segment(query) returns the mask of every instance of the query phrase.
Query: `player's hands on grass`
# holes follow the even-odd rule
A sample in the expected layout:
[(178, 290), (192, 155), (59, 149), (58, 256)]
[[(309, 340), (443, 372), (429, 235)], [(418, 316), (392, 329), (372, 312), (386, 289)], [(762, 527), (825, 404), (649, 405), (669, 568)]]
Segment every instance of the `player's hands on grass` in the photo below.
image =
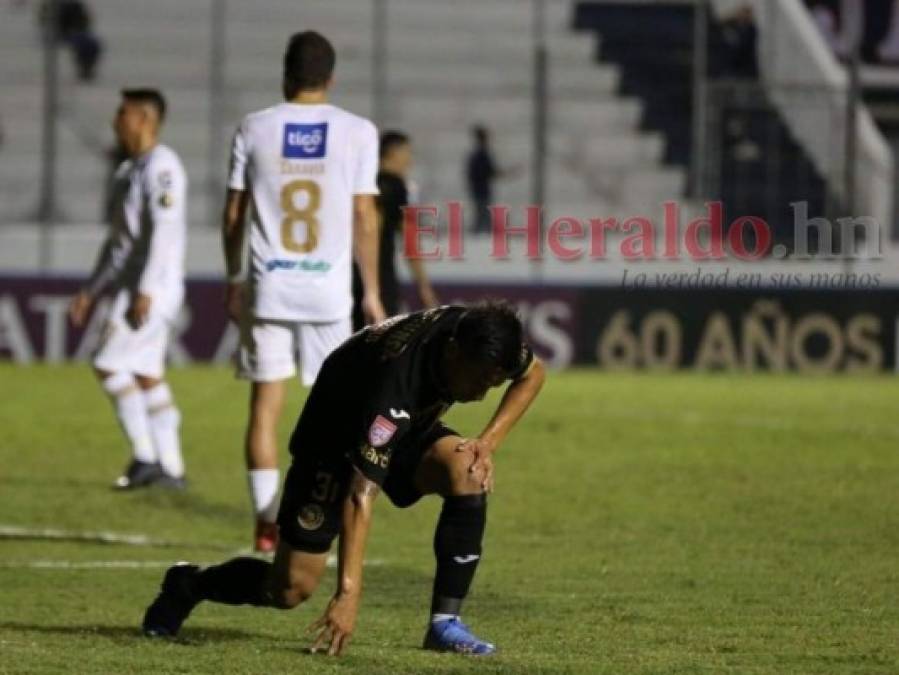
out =
[(225, 301), (225, 307), (227, 315), (235, 324), (239, 324), (242, 312), (243, 294), (243, 287), (242, 283), (229, 283), (226, 288)]
[(487, 492), (492, 492), (494, 487), (494, 467), (492, 457), (496, 447), (488, 441), (480, 438), (473, 438), (463, 440), (456, 448), (456, 452), (467, 452), (473, 454), (473, 460), (468, 469), (469, 473), (480, 477), (482, 489)]
[(135, 330), (139, 329), (148, 320), (153, 298), (147, 294), (138, 292), (134, 296), (126, 316), (129, 325)]
[(370, 324), (379, 323), (387, 318), (386, 313), (379, 297), (377, 294), (366, 293), (362, 298), (361, 305), (366, 322)]
[(77, 328), (83, 326), (85, 322), (93, 304), (93, 297), (86, 291), (81, 291), (73, 297), (69, 305), (68, 312), (69, 318), (72, 324)]
[(317, 631), (317, 636), (310, 650), (312, 654), (327, 649), (327, 655), (339, 656), (348, 644), (354, 629), (358, 611), (359, 597), (358, 593), (342, 593), (338, 592), (332, 597), (324, 614), (310, 626), (310, 632)]

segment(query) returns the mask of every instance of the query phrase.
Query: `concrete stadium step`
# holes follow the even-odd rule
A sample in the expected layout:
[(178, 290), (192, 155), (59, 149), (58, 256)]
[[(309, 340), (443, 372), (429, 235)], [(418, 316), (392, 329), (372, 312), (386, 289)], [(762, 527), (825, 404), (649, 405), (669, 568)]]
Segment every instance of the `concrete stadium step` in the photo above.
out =
[[(514, 68), (504, 64), (486, 62), (460, 76), (456, 69), (430, 68), (420, 63), (404, 61), (390, 65), (386, 81), (391, 90), (441, 91), (474, 91), (484, 95), (511, 90), (529, 92), (533, 90), (533, 73), (529, 63), (517, 63)], [(98, 75), (98, 81), (93, 86), (110, 87), (147, 82), (167, 87), (208, 89), (210, 70), (206, 60), (183, 61), (176, 53), (167, 56), (137, 61), (112, 61), (104, 64)], [(587, 63), (576, 66), (561, 66), (550, 69), (549, 90), (551, 94), (582, 92), (586, 94), (613, 94), (619, 86), (619, 71), (614, 68), (597, 68)], [(232, 86), (275, 90), (280, 81), (280, 66), (273, 60), (241, 60), (228, 66), (226, 82)], [(337, 88), (349, 91), (370, 90), (373, 86), (371, 65), (368, 61), (343, 64), (336, 80)], [(20, 62), (0, 68), (2, 81), (24, 85), (35, 80), (36, 71), (30, 64)]]
[(639, 195), (649, 201), (660, 202), (671, 199), (682, 199), (686, 189), (686, 173), (682, 168), (655, 166), (646, 166), (642, 167), (616, 167), (612, 169), (605, 167), (597, 168), (588, 172), (588, 183), (594, 186), (597, 191), (606, 194), (629, 195)]
[[(467, 125), (478, 122), (509, 129), (516, 128), (529, 129), (532, 112), (532, 100), (526, 96), (508, 96), (498, 100), (482, 99), (466, 99), (438, 96), (422, 97), (409, 98), (409, 105), (403, 99), (394, 102), (402, 108), (404, 121), (408, 121), (411, 128), (433, 128), (437, 125), (442, 126), (452, 123)], [(552, 125), (558, 124), (564, 129), (575, 125), (606, 129), (632, 129), (637, 126), (642, 108), (637, 100), (616, 98), (589, 103), (576, 101), (551, 101), (550, 116)]]
[[(418, 143), (418, 177), (429, 198), (465, 197), (462, 165), (470, 144), (468, 126), (480, 121), (496, 129), (496, 151), (504, 164), (522, 164), (520, 176), (497, 184), (497, 196), (510, 201), (529, 201), (532, 127), (531, 73), (533, 53), (531, 5), (520, 0), (388, 0), (387, 123), (408, 129)], [(97, 84), (75, 87), (70, 55), (61, 53), (66, 119), (61, 123), (59, 173), (62, 198), (78, 219), (95, 218), (106, 167), (73, 131), (85, 128), (94, 139), (111, 139), (108, 129), (122, 83), (152, 82), (166, 89), (171, 111), (163, 138), (182, 154), (192, 178), (191, 218), (206, 222), (217, 219), (221, 197), (217, 189), (207, 186), (210, 118), (209, 69), (212, 0), (139, 2), (135, 0), (93, 0), (98, 32), (108, 46)], [(658, 170), (661, 147), (657, 135), (640, 133), (638, 126), (642, 110), (639, 102), (618, 96), (619, 70), (595, 64), (596, 37), (568, 32), (572, 0), (549, 0), (547, 14), (550, 75), (550, 149), (547, 202), (567, 209), (642, 202), (675, 189), (684, 179)], [(259, 3), (228, 3), (225, 68), (228, 91), (219, 113), (226, 123), (219, 154), (227, 155), (231, 131), (244, 114), (280, 100), (280, 59), (288, 33), (312, 25), (335, 41), (339, 54), (334, 102), (364, 116), (372, 112), (372, 3), (358, 0), (267, 0)], [(32, 193), (38, 176), (34, 157), (40, 142), (41, 54), (31, 12), (21, 12), (0, 27), (0, 79), (4, 84), (3, 119), (11, 140), (0, 157), (15, 160), (16, 169), (0, 168), (0, 195), (6, 197), (12, 185), (20, 196)]]

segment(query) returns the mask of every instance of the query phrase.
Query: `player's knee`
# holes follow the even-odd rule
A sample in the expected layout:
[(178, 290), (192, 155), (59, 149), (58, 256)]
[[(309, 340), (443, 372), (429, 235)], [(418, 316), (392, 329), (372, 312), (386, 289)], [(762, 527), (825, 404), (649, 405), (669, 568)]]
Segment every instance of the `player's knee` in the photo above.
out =
[(275, 607), (282, 609), (292, 609), (301, 604), (310, 598), (312, 594), (312, 590), (304, 587), (288, 587), (276, 592), (273, 595)]
[(274, 606), (281, 609), (292, 609), (309, 599), (313, 594), (317, 585), (317, 580), (303, 572), (288, 572), (287, 578), (277, 583), (271, 594)]
[(446, 496), (478, 495), (484, 492), (482, 485), (483, 481), (483, 476), (477, 472), (471, 470), (473, 458), (470, 453), (459, 452), (450, 457), (448, 469), (448, 488)]
[(138, 386), (143, 390), (148, 390), (157, 386), (163, 382), (163, 380), (159, 378), (142, 375), (135, 375), (135, 380)]

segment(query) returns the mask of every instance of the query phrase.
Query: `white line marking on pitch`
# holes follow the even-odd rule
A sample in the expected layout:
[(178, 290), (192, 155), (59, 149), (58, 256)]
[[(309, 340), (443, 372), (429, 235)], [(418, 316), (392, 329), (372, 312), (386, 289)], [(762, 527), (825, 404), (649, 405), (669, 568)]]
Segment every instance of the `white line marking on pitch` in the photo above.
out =
[[(19, 561), (11, 560), (4, 561), (0, 560), (0, 569), (18, 569), (55, 570), (62, 569), (69, 570), (92, 569), (156, 569), (167, 568), (175, 564), (173, 561), (109, 560), (69, 561), (65, 560), (23, 560)], [(365, 566), (380, 566), (384, 564), (384, 560), (376, 559), (371, 559), (364, 562)], [(327, 567), (334, 568), (337, 564), (337, 556), (329, 555), (327, 563)], [(199, 563), (202, 567), (216, 563), (210, 562)]]
[(70, 541), (94, 543), (149, 547), (165, 547), (202, 548), (216, 550), (232, 551), (232, 547), (205, 543), (195, 543), (179, 542), (154, 538), (143, 534), (130, 534), (105, 531), (92, 532), (88, 531), (75, 531), (50, 528), (31, 528), (16, 526), (0, 525), (0, 539), (42, 540), (53, 541)]
[[(49, 528), (31, 528), (16, 526), (0, 525), (0, 540), (5, 539), (59, 541), (94, 543), (149, 547), (161, 547), (204, 548), (234, 553), (233, 547), (228, 546), (177, 542), (165, 540), (158, 540), (142, 534), (127, 534), (105, 531), (93, 532), (64, 530)], [(13, 569), (130, 569), (170, 567), (174, 561), (138, 561), (116, 560), (78, 561), (52, 560), (9, 561), (0, 561), (0, 568)], [(372, 566), (384, 565), (384, 561), (379, 559), (365, 560), (365, 565)], [(328, 567), (336, 567), (337, 559), (336, 555), (329, 555), (327, 563)], [(235, 553), (253, 555), (249, 550), (240, 549)], [(262, 556), (267, 560), (271, 556)]]

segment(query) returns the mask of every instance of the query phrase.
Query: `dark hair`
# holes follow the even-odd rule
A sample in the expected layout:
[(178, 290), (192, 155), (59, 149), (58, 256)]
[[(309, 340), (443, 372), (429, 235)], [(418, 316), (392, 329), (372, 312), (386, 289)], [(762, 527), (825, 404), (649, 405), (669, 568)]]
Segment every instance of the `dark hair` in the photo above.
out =
[(485, 126), (481, 125), (474, 125), (471, 129), (472, 134), (479, 145), (486, 145), (488, 141), (489, 137), (489, 131)]
[(287, 99), (292, 99), (299, 91), (321, 89), (326, 85), (334, 71), (336, 56), (333, 46), (324, 36), (314, 31), (303, 31), (291, 36), (284, 55), (284, 94)]
[(166, 115), (167, 107), (166, 101), (163, 95), (159, 90), (151, 88), (134, 88), (121, 90), (121, 96), (126, 101), (150, 105), (156, 109), (160, 122), (164, 121)]
[(457, 324), (454, 337), (462, 353), (467, 359), (500, 368), (505, 373), (513, 373), (519, 368), (523, 341), (523, 326), (515, 309), (510, 303), (500, 300), (485, 300), (467, 309)]
[(382, 160), (385, 157), (395, 148), (410, 142), (409, 136), (401, 131), (393, 130), (388, 130), (382, 134), (380, 139), (379, 156)]

